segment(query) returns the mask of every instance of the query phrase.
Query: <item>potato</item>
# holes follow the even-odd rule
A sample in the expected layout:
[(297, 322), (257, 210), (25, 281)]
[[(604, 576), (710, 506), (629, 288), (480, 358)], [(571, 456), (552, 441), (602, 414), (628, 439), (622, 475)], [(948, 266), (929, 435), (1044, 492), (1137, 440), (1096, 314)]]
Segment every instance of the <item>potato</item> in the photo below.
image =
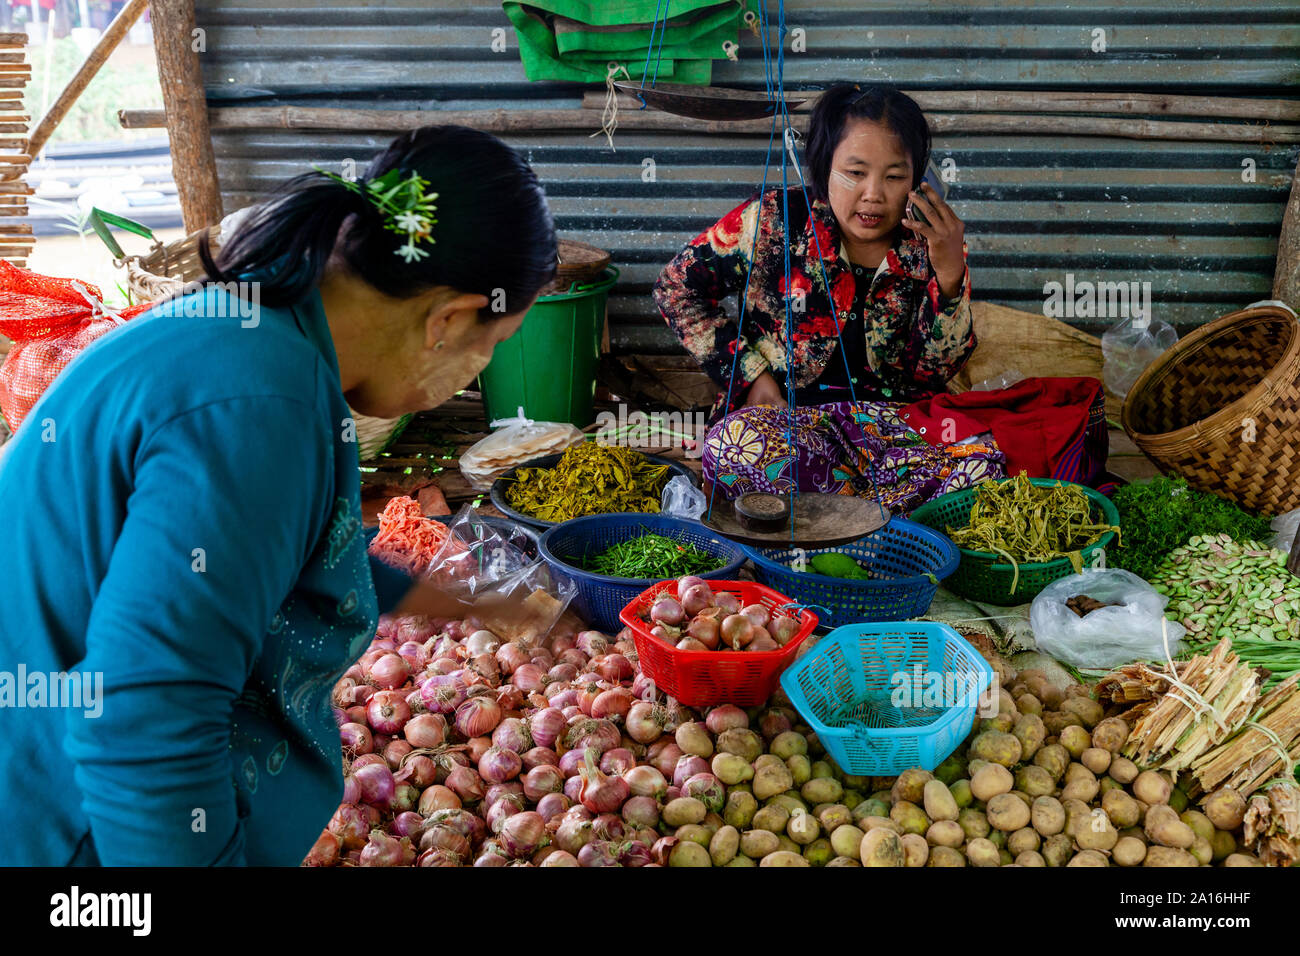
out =
[(1009, 733), (1013, 728), (1017, 718), (1008, 712), (1002, 712), (994, 717), (981, 719), (976, 727), (980, 733), (987, 732)]
[(739, 838), (739, 851), (746, 856), (755, 859), (760, 859), (769, 854), (777, 851), (779, 844), (776, 833), (763, 829), (755, 829), (742, 832)]
[(740, 839), (740, 834), (736, 827), (728, 825), (719, 829), (710, 840), (708, 848), (710, 857), (714, 866), (724, 866), (732, 860), (739, 853)]
[(1042, 855), (1036, 851), (1031, 850), (1022, 852), (1015, 857), (1015, 864), (1022, 867), (1045, 867), (1046, 863)]
[(1142, 841), (1132, 837), (1123, 837), (1116, 842), (1111, 853), (1111, 858), (1117, 865), (1126, 867), (1139, 866), (1143, 861), (1147, 852), (1147, 847)]
[(932, 867), (963, 867), (967, 865), (965, 856), (959, 850), (945, 846), (933, 846), (930, 851), (927, 866)]
[(1202, 799), (1202, 806), (1205, 815), (1217, 829), (1231, 831), (1241, 826), (1246, 808), (1246, 800), (1235, 790), (1228, 787), (1222, 787)]
[(904, 832), (902, 827), (896, 822), (888, 817), (866, 817), (858, 822), (859, 828), (869, 832), (871, 829), (880, 828), (887, 829), (900, 835)]
[(1071, 762), (1070, 754), (1060, 743), (1050, 743), (1041, 748), (1033, 757), (1033, 764), (1046, 770), (1051, 775), (1053, 780), (1059, 782), (1064, 776)]
[(795, 811), (787, 823), (786, 834), (796, 843), (802, 847), (811, 844), (821, 836), (821, 826), (813, 814), (802, 811)]
[(1136, 798), (1149, 805), (1164, 804), (1168, 803), (1173, 788), (1169, 779), (1154, 771), (1143, 771), (1133, 782), (1132, 789), (1133, 794)]
[(801, 854), (788, 850), (772, 852), (759, 861), (759, 867), (807, 867), (811, 865)]
[(1066, 813), (1066, 820), (1065, 833), (1072, 838), (1076, 837), (1079, 830), (1090, 824), (1092, 817), (1092, 808), (1086, 803), (1075, 798), (1061, 797), (1060, 802)]
[(890, 817), (902, 827), (903, 832), (923, 835), (930, 825), (931, 821), (922, 809), (915, 804), (907, 801), (898, 801), (890, 811)]
[(1118, 790), (1123, 791), (1123, 785), (1114, 780), (1113, 778), (1108, 775), (1101, 778), (1099, 782), (1099, 794), (1103, 797), (1107, 793), (1113, 790)]
[(840, 799), (843, 793), (843, 787), (838, 781), (832, 778), (813, 777), (803, 784), (800, 792), (804, 799), (811, 803), (835, 803)]
[(679, 840), (689, 840), (707, 848), (709, 847), (713, 834), (707, 827), (699, 824), (686, 824), (677, 828), (674, 834)]
[(713, 756), (714, 750), (713, 742), (703, 722), (694, 721), (681, 724), (675, 732), (675, 741), (684, 753), (699, 756), (707, 759)]
[(1191, 827), (1181, 821), (1171, 807), (1159, 803), (1148, 810), (1145, 817), (1144, 830), (1150, 840), (1165, 847), (1188, 850), (1197, 838)]
[(928, 771), (918, 768), (910, 768), (899, 775), (891, 790), (891, 803), (902, 801), (918, 805), (922, 804), (924, 787), (927, 782), (933, 778), (933, 774)]
[(1043, 706), (1040, 700), (1027, 690), (1023, 693), (1015, 696), (1017, 707), (1022, 716), (1029, 715), (1040, 715), (1043, 710)]
[(719, 753), (714, 756), (711, 763), (711, 771), (721, 782), (729, 786), (735, 785), (752, 779), (754, 775), (754, 767), (740, 756), (727, 753)]
[(942, 820), (953, 821), (957, 819), (959, 808), (947, 786), (941, 780), (935, 779), (926, 782), (923, 791), (923, 801), (926, 814), (933, 821)]
[(811, 768), (811, 775), (813, 779), (822, 778), (837, 778), (837, 769), (832, 763), (822, 760), (817, 760), (812, 763)]
[(1251, 867), (1264, 865), (1259, 858), (1251, 854), (1237, 853), (1233, 853), (1226, 858), (1222, 865), (1226, 867)]
[(1060, 733), (1060, 743), (1065, 748), (1072, 758), (1077, 760), (1083, 752), (1092, 746), (1090, 734), (1081, 726), (1066, 726)]
[(987, 802), (986, 815), (991, 825), (998, 830), (1009, 833), (1020, 829), (1028, 825), (1031, 819), (1031, 809), (1013, 794), (1005, 793), (994, 796)]
[(1189, 803), (1189, 799), (1185, 791), (1180, 787), (1176, 786), (1171, 789), (1169, 800), (1169, 804), (1176, 812), (1181, 814), (1187, 807)]
[(808, 742), (806, 737), (794, 731), (785, 731), (773, 739), (769, 747), (769, 752), (784, 761), (797, 754), (804, 755), (808, 754)]
[(969, 760), (967, 768), (967, 778), (972, 779), (978, 773), (980, 769), (990, 764), (989, 761), (977, 758), (973, 758)]
[(1060, 707), (1063, 697), (1062, 692), (1052, 684), (1041, 670), (1036, 670), (1033, 674), (1024, 678), (1025, 683), (1030, 691), (1043, 705), (1044, 709), (1054, 710)]
[(737, 755), (752, 763), (764, 752), (763, 740), (756, 732), (743, 728), (732, 728), (718, 735), (716, 742), (716, 750)]
[(1050, 773), (1045, 768), (1030, 764), (1017, 768), (1015, 775), (1015, 789), (1033, 798), (1039, 796), (1052, 794), (1055, 789), (1055, 784)]
[(1074, 762), (1068, 766), (1064, 779), (1064, 783), (1068, 784), (1079, 780), (1096, 781), (1096, 775), (1083, 764), (1079, 762)]
[(972, 756), (1008, 768), (1012, 767), (1020, 761), (1022, 753), (1022, 745), (1020, 740), (1012, 734), (998, 731), (987, 731), (978, 735), (971, 743), (969, 751)]
[(1094, 747), (1105, 750), (1113, 756), (1121, 750), (1126, 742), (1130, 732), (1130, 728), (1126, 721), (1119, 717), (1110, 717), (1100, 721), (1092, 727), (1092, 742)]
[(774, 833), (784, 833), (791, 813), (784, 807), (778, 806), (765, 806), (756, 812), (752, 820), (752, 828), (767, 831)]
[(784, 761), (792, 776), (793, 786), (800, 787), (811, 778), (811, 762), (805, 754), (795, 754)]
[(786, 851), (801, 855), (804, 847), (794, 841), (784, 834), (777, 834), (778, 844), (778, 852), (782, 851)]
[(906, 858), (902, 842), (898, 834), (884, 828), (877, 828), (868, 831), (862, 839), (859, 850), (859, 858), (865, 867), (901, 867), (905, 865)]
[(1101, 806), (1113, 824), (1120, 829), (1137, 825), (1141, 820), (1142, 816), (1140, 808), (1135, 800), (1121, 789), (1109, 791), (1102, 796)]
[(689, 841), (681, 841), (676, 844), (670, 852), (669, 861), (669, 867), (711, 867), (712, 863), (707, 849), (695, 842)]
[(1084, 850), (1111, 851), (1118, 841), (1118, 833), (1102, 809), (1094, 809), (1087, 825), (1081, 828), (1076, 837), (1076, 845)]
[(793, 777), (788, 768), (782, 763), (766, 764), (756, 771), (751, 784), (753, 789), (754, 796), (760, 800), (765, 800), (791, 789), (794, 784)]
[(1016, 857), (1028, 851), (1037, 851), (1042, 842), (1038, 832), (1031, 827), (1025, 827), (1007, 835), (1007, 850)]
[(803, 848), (803, 857), (814, 867), (826, 866), (836, 855), (828, 839), (823, 836)]
[(1216, 828), (1206, 815), (1198, 811), (1188, 810), (1180, 814), (1179, 819), (1190, 827), (1197, 836), (1204, 838), (1208, 843), (1213, 837)]
[(1000, 849), (1004, 849), (1006, 845), (1007, 835), (1005, 831), (996, 829), (992, 829), (986, 838)]
[(905, 867), (924, 867), (929, 857), (929, 846), (924, 837), (916, 834), (909, 833), (903, 835), (900, 839), (904, 851)]
[(1021, 760), (1029, 760), (1042, 746), (1046, 737), (1046, 727), (1041, 717), (1034, 713), (1027, 713), (1020, 716), (1013, 727), (1011, 732), (1021, 744)]
[(1113, 755), (1109, 769), (1109, 775), (1118, 782), (1126, 785), (1132, 783), (1139, 774), (1139, 769), (1134, 762), (1124, 757)]
[(1143, 863), (1143, 867), (1194, 867), (1199, 865), (1194, 857), (1184, 849), (1173, 848), (1165, 846), (1149, 846)]
[(698, 824), (703, 820), (708, 811), (704, 803), (696, 798), (688, 797), (680, 797), (671, 801), (662, 808), (661, 815), (663, 822), (672, 827), (677, 827), (687, 824)]
[(726, 824), (734, 827), (738, 830), (748, 829), (758, 811), (758, 802), (752, 793), (737, 790), (729, 789), (727, 799), (723, 811), (723, 818)]
[(1075, 726), (1082, 727), (1082, 722), (1077, 714), (1054, 711), (1046, 711), (1041, 715), (1049, 738), (1057, 738), (1067, 726)]
[(855, 823), (867, 817), (887, 817), (891, 806), (888, 802), (874, 798), (870, 798), (852, 808)]
[(1142, 842), (1144, 846), (1149, 842), (1140, 827), (1126, 827), (1119, 830), (1119, 834), (1121, 839), (1128, 837), (1134, 838)]
[(828, 867), (838, 867), (853, 866), (860, 867), (861, 865), (858, 860), (844, 856), (837, 856), (825, 865)]
[(1094, 738), (1094, 745), (1083, 752), (1080, 757), (1080, 762), (1094, 774), (1104, 774), (1109, 766), (1111, 758), (1111, 752), (1096, 746)]
[(1213, 861), (1220, 862), (1236, 852), (1237, 844), (1234, 836), (1230, 831), (1216, 829), (1211, 841)]
[(966, 839), (966, 835), (961, 826), (955, 821), (940, 820), (934, 822), (926, 832), (926, 841), (933, 846), (941, 846), (955, 848), (960, 848)]
[(1188, 851), (1197, 861), (1199, 865), (1206, 866), (1210, 865), (1213, 861), (1214, 857), (1213, 848), (1211, 842), (1198, 834)]
[(853, 807), (864, 801), (866, 798), (865, 794), (855, 789), (850, 789), (846, 787), (840, 800), (839, 803), (849, 808)]
[(954, 752), (939, 765), (934, 772), (934, 778), (950, 786), (955, 780), (960, 779), (965, 775), (966, 761), (963, 755), (958, 752)]
[(968, 840), (987, 837), (991, 829), (985, 814), (981, 811), (968, 808), (959, 812), (958, 823)]
[(860, 859), (860, 849), (862, 838), (866, 832), (851, 824), (846, 824), (835, 829), (830, 835), (830, 842), (837, 855), (847, 857), (856, 861)]
[(1084, 849), (1077, 853), (1067, 864), (1068, 867), (1105, 867), (1110, 865), (1107, 859), (1101, 852), (1094, 849)]
[(1095, 778), (1077, 778), (1072, 782), (1067, 783), (1061, 793), (1061, 800), (1076, 799), (1088, 804), (1096, 798), (1099, 789), (1099, 785)]
[(1014, 784), (1014, 779), (1011, 773), (1007, 768), (997, 764), (990, 763), (980, 768), (971, 779), (970, 789), (972, 794), (976, 799), (986, 802), (995, 795), (1009, 792)]
[(1064, 867), (1074, 854), (1073, 844), (1070, 838), (1063, 833), (1056, 833), (1045, 840), (1040, 852), (1049, 867)]
[(1066, 823), (1066, 813), (1060, 802), (1056, 798), (1049, 796), (1040, 796), (1034, 800), (1031, 810), (1031, 821), (1035, 830), (1043, 837), (1051, 837), (1062, 833)]
[(976, 838), (969, 841), (966, 847), (966, 855), (970, 865), (978, 867), (986, 867), (999, 866), (1001, 862), (999, 850), (992, 842), (984, 838)]
[(852, 812), (842, 804), (832, 804), (819, 812), (815, 813), (824, 830), (828, 835), (841, 826), (853, 823)]
[(1088, 697), (1076, 696), (1063, 701), (1060, 708), (1062, 712), (1077, 714), (1083, 722), (1084, 726), (1090, 729), (1096, 726), (1103, 719), (1104, 713), (1103, 707), (1099, 702)]
[(728, 867), (756, 867), (759, 865), (757, 861), (749, 857), (742, 855), (738, 855), (725, 865)]
[(960, 809), (970, 806), (974, 799), (970, 789), (970, 781), (964, 778), (954, 782), (950, 785), (949, 790), (960, 811)]

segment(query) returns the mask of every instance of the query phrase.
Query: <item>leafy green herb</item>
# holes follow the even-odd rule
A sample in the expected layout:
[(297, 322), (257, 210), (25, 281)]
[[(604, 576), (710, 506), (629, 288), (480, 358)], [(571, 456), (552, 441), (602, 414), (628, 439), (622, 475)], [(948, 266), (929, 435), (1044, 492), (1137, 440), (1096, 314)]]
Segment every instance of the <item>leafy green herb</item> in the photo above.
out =
[(585, 561), (585, 570), (609, 576), (643, 579), (668, 579), (715, 570), (723, 565), (719, 559), (701, 550), (688, 541), (680, 541), (659, 534), (648, 533), (613, 546)]
[(1125, 569), (1147, 580), (1153, 578), (1158, 566), (1172, 550), (1185, 544), (1192, 536), (1225, 533), (1236, 541), (1267, 540), (1272, 536), (1269, 526), (1270, 518), (1248, 513), (1233, 503), (1189, 487), (1183, 478), (1162, 476), (1148, 482), (1123, 486), (1111, 498), (1119, 512), (1124, 533), (1121, 547), (1108, 549), (1107, 564)]

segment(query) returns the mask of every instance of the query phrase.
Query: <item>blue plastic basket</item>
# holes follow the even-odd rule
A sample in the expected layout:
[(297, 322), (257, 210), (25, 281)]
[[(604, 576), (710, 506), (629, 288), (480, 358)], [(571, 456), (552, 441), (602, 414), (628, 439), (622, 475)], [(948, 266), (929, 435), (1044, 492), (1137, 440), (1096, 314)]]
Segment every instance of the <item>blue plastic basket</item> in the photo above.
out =
[[(862, 776), (894, 776), (913, 766), (932, 771), (970, 734), (980, 695), (993, 683), (993, 669), (973, 647), (948, 625), (929, 622), (857, 624), (834, 629), (785, 671), (780, 682), (791, 701), (844, 772)], [(944, 675), (936, 689), (935, 674)]]
[[(947, 536), (927, 526), (895, 517), (879, 530), (850, 544), (834, 548), (798, 550), (793, 548), (760, 550), (746, 545), (745, 550), (756, 566), (756, 576), (761, 583), (790, 596), (796, 602), (817, 608), (823, 626), (836, 627), (870, 621), (901, 621), (926, 614), (940, 581), (958, 567), (961, 553)], [(843, 579), (795, 569), (791, 565), (800, 558), (806, 561), (825, 551), (841, 551), (866, 565), (875, 577), (868, 580)]]
[(617, 513), (577, 518), (554, 526), (542, 535), (539, 546), (541, 556), (557, 575), (572, 581), (578, 586), (572, 607), (592, 627), (613, 635), (623, 628), (620, 613), (626, 605), (659, 580), (612, 577), (586, 571), (576, 565), (586, 556), (594, 556), (614, 545), (647, 532), (657, 533), (691, 544), (725, 562), (719, 569), (698, 575), (703, 578), (733, 579), (747, 556), (739, 545), (719, 535), (699, 522), (647, 513)]

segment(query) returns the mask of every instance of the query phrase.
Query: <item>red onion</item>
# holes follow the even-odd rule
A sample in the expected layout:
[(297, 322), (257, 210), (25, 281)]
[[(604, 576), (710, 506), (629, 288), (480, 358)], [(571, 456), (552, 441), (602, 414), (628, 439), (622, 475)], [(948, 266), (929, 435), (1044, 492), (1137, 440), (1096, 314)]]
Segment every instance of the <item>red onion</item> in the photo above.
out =
[(433, 785), (423, 791), (417, 808), (420, 813), (428, 816), (439, 810), (448, 809), (460, 809), (461, 801), (454, 791), (442, 785)]
[(523, 776), (523, 793), (530, 801), (537, 802), (545, 795), (562, 791), (565, 778), (563, 772), (556, 766), (543, 765), (534, 768)]
[(621, 741), (621, 735), (617, 727), (610, 720), (598, 719), (580, 719), (572, 725), (564, 738), (570, 749), (584, 750), (592, 747), (597, 751), (597, 755), (602, 754), (607, 750), (618, 746)]
[(466, 803), (474, 803), (482, 799), (486, 790), (486, 786), (477, 772), (471, 768), (458, 766), (449, 773), (444, 784), (461, 800)]
[(488, 830), (494, 834), (499, 834), (506, 820), (511, 816), (522, 812), (524, 808), (524, 802), (523, 797), (509, 794), (504, 796), (488, 808), (484, 817)]
[(731, 729), (744, 729), (749, 727), (749, 720), (745, 711), (738, 707), (727, 703), (712, 709), (705, 718), (705, 724), (710, 733), (717, 735)]
[(549, 669), (555, 662), (555, 656), (552, 651), (544, 646), (539, 646), (531, 649), (531, 660), (544, 670)]
[(650, 628), (650, 635), (659, 640), (675, 646), (682, 638), (682, 630), (670, 626), (657, 624)]
[(625, 867), (641, 867), (653, 864), (653, 858), (650, 845), (637, 839), (621, 845), (619, 851), (619, 863)]
[(693, 776), (700, 773), (710, 772), (710, 765), (704, 758), (694, 755), (684, 754), (678, 761), (673, 772), (672, 782), (674, 786), (681, 787)]
[(434, 848), (421, 853), (417, 860), (416, 865), (421, 868), (444, 867), (458, 867), (462, 864), (457, 856), (449, 851), (439, 848)]
[(555, 683), (566, 683), (572, 681), (577, 674), (577, 668), (573, 664), (565, 663), (553, 665), (547, 673), (547, 677), (549, 678), (548, 685)]
[(407, 741), (414, 747), (430, 749), (440, 747), (446, 739), (447, 724), (444, 715), (427, 713), (412, 717), (407, 722), (404, 728), (403, 733)]
[(783, 647), (797, 634), (801, 627), (799, 618), (787, 616), (780, 616), (773, 619), (768, 629), (775, 642)]
[(375, 830), (370, 833), (367, 845), (361, 851), (360, 866), (375, 867), (397, 866), (401, 865), (404, 857), (404, 849), (402, 843), (379, 830)]
[(451, 639), (455, 641), (461, 641), (465, 639), (467, 635), (478, 628), (467, 630), (464, 621), (453, 620), (446, 623), (443, 628), (444, 633)]
[(442, 849), (454, 854), (461, 859), (467, 858), (472, 850), (468, 839), (450, 826), (440, 824), (425, 829), (419, 840), (419, 847), (421, 851), (427, 851), (433, 849)]
[(657, 826), (660, 816), (659, 804), (655, 798), (650, 796), (631, 796), (622, 807), (623, 818), (629, 825), (639, 828)]
[(668, 784), (663, 774), (653, 766), (639, 765), (628, 770), (624, 775), (624, 780), (628, 783), (629, 792), (635, 796), (646, 797), (656, 801), (661, 800), (666, 792)]
[(675, 598), (665, 592), (655, 599), (650, 611), (650, 618), (654, 623), (672, 626), (679, 626), (685, 618), (685, 612), (681, 603)]
[(391, 690), (401, 686), (410, 676), (411, 670), (406, 661), (396, 653), (386, 652), (371, 664), (367, 673), (367, 679), (377, 687), (386, 690)]
[(701, 773), (691, 776), (682, 787), (682, 795), (700, 800), (709, 812), (720, 812), (725, 802), (726, 796), (726, 787), (711, 773)]
[(360, 799), (360, 788), (359, 784), (349, 772), (344, 778), (344, 787), (342, 799), (342, 804), (356, 804)]
[(354, 767), (353, 774), (359, 786), (362, 800), (366, 803), (381, 807), (387, 807), (393, 799), (396, 785), (392, 773), (386, 765), (380, 763), (376, 764), (368, 764), (358, 769)]
[(345, 710), (332, 706), (331, 710), (336, 726), (341, 727), (350, 721), (350, 718)]
[(586, 668), (589, 662), (589, 656), (579, 649), (575, 648), (561, 652), (557, 660), (558, 665), (574, 666), (575, 673), (579, 673)]
[(457, 766), (472, 767), (471, 761), (465, 751), (454, 750), (438, 752), (433, 759), (437, 769), (435, 782), (445, 784), (447, 777)]
[(478, 762), (479, 775), (488, 783), (501, 783), (516, 778), (522, 768), (522, 761), (519, 755), (513, 751), (498, 747), (490, 747)]
[(388, 633), (381, 633), (382, 637), (402, 642), (409, 641), (425, 641), (437, 634), (437, 629), (431, 619), (422, 615), (409, 615), (395, 619)]
[(636, 758), (629, 750), (619, 747), (605, 752), (601, 757), (599, 764), (601, 771), (605, 773), (620, 776), (636, 765)]
[(544, 867), (578, 867), (581, 865), (573, 855), (563, 850), (555, 849), (554, 852), (549, 853), (539, 866)]
[(460, 679), (443, 674), (436, 674), (424, 680), (419, 690), (426, 707), (431, 711), (445, 714), (454, 712), (466, 698), (466, 687)]
[(636, 670), (629, 659), (621, 653), (613, 652), (603, 656), (597, 666), (597, 671), (604, 679), (614, 683), (633, 679)]
[(561, 710), (566, 707), (576, 704), (578, 693), (577, 689), (571, 685), (563, 682), (557, 682), (548, 685), (543, 694), (547, 701), (548, 706)]
[(594, 813), (608, 813), (619, 809), (629, 795), (628, 786), (620, 777), (610, 777), (601, 772), (596, 762), (597, 753), (594, 748), (587, 748), (584, 753), (585, 765), (580, 773), (583, 782), (579, 792), (579, 801), (589, 810)]
[(592, 704), (591, 715), (595, 718), (621, 718), (627, 715), (633, 702), (633, 698), (630, 691), (621, 687), (604, 691), (597, 696)]
[(577, 857), (580, 867), (597, 867), (620, 866), (618, 859), (618, 847), (609, 841), (593, 840), (584, 845), (579, 851)]
[(686, 617), (693, 617), (712, 605), (714, 601), (713, 593), (707, 583), (701, 582), (688, 588), (681, 594), (680, 601)]
[(680, 640), (675, 646), (680, 650), (698, 652), (707, 651), (710, 649), (703, 643), (695, 638), (687, 637)]
[(696, 720), (696, 715), (691, 709), (682, 705), (673, 698), (668, 698), (663, 706), (664, 714), (664, 729), (666, 733), (674, 734), (681, 725)]
[(383, 753), (384, 760), (392, 770), (396, 771), (401, 767), (403, 759), (412, 751), (413, 747), (407, 740), (399, 739), (394, 739), (385, 746)]
[(540, 692), (546, 685), (544, 669), (537, 664), (529, 662), (521, 665), (515, 669), (512, 675), (512, 682), (527, 693)]
[(358, 756), (351, 761), (350, 767), (354, 770), (370, 764), (376, 764), (388, 766), (381, 754), (373, 752), (370, 753)]
[(501, 645), (496, 652), (496, 657), (503, 673), (513, 675), (517, 668), (530, 662), (530, 656), (523, 646), (517, 643), (512, 642)]
[(411, 811), (417, 807), (420, 796), (420, 791), (412, 785), (405, 783), (395, 783), (394, 790), (394, 795), (389, 805), (390, 809), (395, 812)]
[(776, 642), (764, 628), (755, 628), (755, 635), (753, 640), (744, 650), (751, 652), (767, 652), (778, 650), (780, 646)]
[(548, 822), (567, 811), (572, 804), (568, 797), (561, 793), (550, 793), (541, 797), (537, 802), (536, 811)]
[(411, 715), (410, 709), (405, 700), (405, 694), (392, 690), (376, 693), (367, 705), (367, 718), (370, 726), (377, 734), (393, 735), (399, 733)]
[(504, 713), (502, 708), (495, 700), (482, 696), (476, 696), (468, 699), (456, 709), (455, 726), (466, 737), (473, 738), (490, 734), (500, 722)]
[(371, 753), (373, 749), (373, 737), (369, 728), (363, 724), (351, 722), (343, 724), (340, 728), (340, 735), (344, 751), (353, 755), (361, 755)]
[(559, 758), (558, 766), (565, 778), (577, 777), (580, 769), (585, 764), (584, 751), (575, 749), (567, 751)]
[(623, 819), (617, 814), (608, 813), (598, 815), (592, 822), (595, 839), (617, 841), (623, 840), (626, 830)]
[(642, 744), (649, 744), (659, 739), (663, 733), (663, 726), (656, 716), (657, 706), (643, 699), (632, 703), (627, 713), (625, 721), (625, 728), (628, 735), (635, 741)]
[(327, 829), (339, 837), (344, 849), (355, 850), (365, 846), (370, 829), (368, 821), (358, 807), (350, 804), (342, 804), (335, 811), (328, 824)]
[(497, 703), (506, 711), (520, 710), (526, 698), (523, 691), (514, 685), (506, 684), (498, 688), (496, 695)]
[(592, 840), (594, 836), (591, 822), (586, 820), (566, 815), (561, 821), (554, 835), (554, 842), (561, 850), (576, 855), (582, 847)]
[(481, 629), (474, 632), (464, 639), (463, 644), (472, 654), (494, 653), (502, 646), (502, 640), (491, 631)]
[(336, 683), (331, 693), (331, 702), (337, 707), (342, 708), (355, 704), (354, 692), (357, 685), (356, 681), (345, 676)]
[(608, 637), (599, 631), (587, 630), (579, 633), (575, 640), (575, 647), (589, 657), (594, 657), (606, 652), (609, 642)]
[(400, 837), (409, 837), (413, 839), (418, 839), (425, 824), (425, 817), (417, 812), (405, 811), (400, 813), (395, 817), (390, 830)]
[(571, 721), (577, 718), (586, 716), (576, 704), (563, 706), (562, 711), (567, 721)]
[(479, 809), (486, 810), (498, 800), (505, 796), (522, 797), (524, 792), (522, 782), (516, 780), (503, 783), (495, 784), (489, 787)]
[(489, 654), (481, 654), (470, 659), (468, 669), (480, 677), (491, 686), (499, 685), (501, 675), (495, 657)]
[(367, 684), (361, 684), (356, 687), (353, 693), (354, 701), (356, 705), (364, 706), (370, 701), (377, 690), (374, 686)]
[(504, 849), (517, 859), (530, 856), (546, 841), (546, 824), (542, 817), (534, 811), (525, 811), (511, 816), (503, 824), (499, 838)]
[[(364, 705), (355, 705), (345, 709), (345, 715), (348, 722), (355, 723), (365, 727), (366, 723), (366, 709)], [(343, 729), (341, 724), (340, 729)]]
[(362, 655), (355, 664), (363, 670), (363, 679), (367, 675), (372, 664), (385, 655), (388, 651), (384, 649), (375, 647), (373, 644)]
[(559, 758), (553, 750), (542, 747), (534, 747), (521, 755), (523, 769), (526, 773), (539, 766), (551, 766), (558, 767)]
[(437, 811), (429, 817), (431, 824), (449, 826), (472, 843), (476, 843), (486, 835), (486, 826), (483, 820), (471, 812), (461, 809), (449, 809)]
[(490, 736), (481, 736), (479, 737), (473, 737), (467, 740), (465, 754), (472, 765), (476, 765), (483, 755), (492, 745)]
[(579, 802), (580, 797), (583, 784), (583, 779), (580, 774), (576, 774), (566, 778), (563, 792), (565, 796), (575, 803)]
[(524, 720), (516, 718), (507, 718), (496, 727), (492, 734), (492, 741), (494, 746), (521, 754), (533, 747), (533, 743), (528, 725)]
[(749, 619), (754, 627), (766, 627), (771, 618), (769, 610), (763, 605), (758, 603), (754, 603), (743, 607), (740, 613)]
[(338, 865), (342, 843), (340, 837), (325, 828), (303, 861), (303, 866), (312, 866), (325, 867)]
[(653, 680), (642, 673), (638, 673), (634, 678), (631, 689), (634, 698), (639, 701), (654, 702), (657, 695), (657, 688)]
[(437, 765), (431, 758), (422, 754), (418, 754), (414, 756), (409, 755), (403, 759), (399, 768), (395, 773), (395, 780), (399, 783), (410, 783), (418, 789), (423, 790), (436, 782), (437, 776)]
[[(462, 663), (458, 658), (440, 658), (431, 663), (426, 672), (432, 676), (460, 674), (463, 670)], [(467, 683), (464, 679), (461, 684)]]
[(429, 659), (429, 654), (422, 642), (408, 641), (397, 648), (397, 654), (405, 660), (410, 670), (417, 673), (423, 670), (427, 666)]
[(712, 618), (706, 617), (696, 617), (688, 626), (686, 632), (687, 636), (703, 645), (705, 649), (712, 650), (717, 648), (720, 642), (720, 624)]
[(678, 760), (684, 755), (684, 751), (677, 745), (672, 737), (663, 737), (650, 746), (647, 752), (647, 761), (657, 769), (666, 778), (671, 778), (675, 770)]
[(376, 633), (379, 638), (391, 638), (395, 636), (398, 626), (403, 619), (390, 614), (381, 614), (378, 619), (377, 629)]
[(754, 625), (751, 619), (743, 614), (732, 614), (722, 620), (719, 631), (720, 637), (720, 643), (731, 649), (739, 649), (748, 645), (754, 636)]
[(788, 715), (781, 710), (773, 708), (763, 712), (759, 721), (759, 727), (763, 737), (770, 742), (777, 736), (792, 729), (792, 723)]

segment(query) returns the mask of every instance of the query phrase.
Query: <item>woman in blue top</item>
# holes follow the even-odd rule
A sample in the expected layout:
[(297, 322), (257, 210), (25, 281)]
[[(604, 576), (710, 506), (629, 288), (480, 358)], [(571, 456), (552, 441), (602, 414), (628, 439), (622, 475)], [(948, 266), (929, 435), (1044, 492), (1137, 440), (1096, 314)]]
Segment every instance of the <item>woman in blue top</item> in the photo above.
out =
[[(357, 445), (349, 408), (384, 419), (436, 406), (474, 379), (553, 275), (557, 252), (553, 224), (538, 178), (516, 152), (492, 136), (460, 127), (427, 127), (399, 137), (371, 165), (361, 186), (392, 171), (402, 181), (417, 173), (436, 196), (436, 224), (386, 213), (362, 190), (317, 171), (292, 179), (254, 213), (214, 261), (204, 253), (211, 282), (106, 334), (71, 364), (43, 397), (0, 457), (0, 713), (6, 753), (0, 763), (0, 864), (298, 864), (342, 798), (341, 750), (330, 702), (332, 684), (371, 640), (379, 612), (396, 606), (411, 582), (369, 562), (362, 533)], [(435, 611), (440, 602), (418, 592), (402, 608)]]

